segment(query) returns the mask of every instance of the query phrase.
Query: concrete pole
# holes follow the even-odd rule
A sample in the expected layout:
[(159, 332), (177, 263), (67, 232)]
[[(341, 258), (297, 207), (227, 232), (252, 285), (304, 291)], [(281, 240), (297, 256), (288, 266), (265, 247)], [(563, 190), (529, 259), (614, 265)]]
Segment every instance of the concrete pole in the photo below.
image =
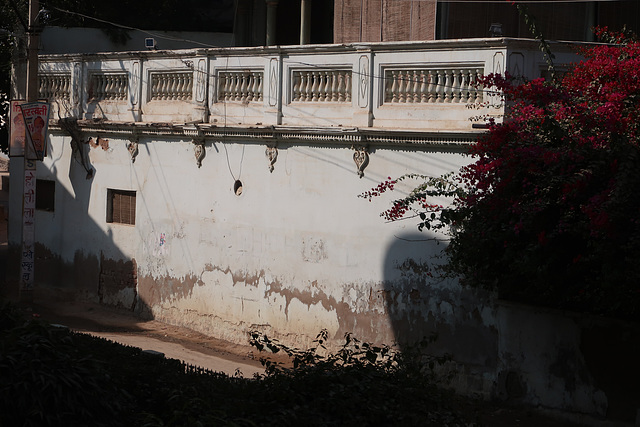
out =
[(301, 16), (300, 39), (300, 45), (310, 44), (310, 37), (311, 3), (312, 0), (301, 0)]
[(267, 46), (271, 46), (276, 44), (276, 14), (277, 10), (278, 0), (266, 0), (267, 8), (267, 21), (266, 44)]
[[(35, 210), (31, 208), (27, 213), (25, 197), (30, 197), (30, 204), (35, 204), (36, 193), (35, 191), (36, 161), (28, 159), (29, 150), (27, 146), (27, 140), (25, 140), (24, 165), (22, 214), (22, 236), (19, 297), (21, 302), (27, 304), (33, 304), (33, 299), (35, 268)], [(34, 102), (38, 100), (38, 56), (39, 34), (36, 22), (39, 10), (39, 0), (29, 0), (28, 54), (26, 92), (26, 102)], [(30, 191), (27, 196), (27, 189)]]
[(29, 0), (29, 17), (28, 40), (28, 57), (27, 80), (27, 85), (26, 89), (27, 93), (27, 102), (33, 102), (38, 101), (38, 86), (37, 82), (38, 66), (38, 58), (39, 32), (36, 28), (36, 21), (39, 10), (39, 0)]

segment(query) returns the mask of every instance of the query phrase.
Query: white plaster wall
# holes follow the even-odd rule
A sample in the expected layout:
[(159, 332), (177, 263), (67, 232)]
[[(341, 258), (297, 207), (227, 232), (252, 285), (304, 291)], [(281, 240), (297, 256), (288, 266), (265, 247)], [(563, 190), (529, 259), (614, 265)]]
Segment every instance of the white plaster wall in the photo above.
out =
[[(387, 224), (378, 214), (389, 206), (390, 196), (369, 202), (357, 196), (387, 178), (410, 172), (438, 175), (458, 168), (468, 160), (459, 154), (418, 152), (375, 148), (362, 180), (357, 174), (350, 147), (280, 145), (274, 171), (270, 174), (264, 145), (222, 141), (207, 142), (202, 168), (197, 167), (191, 140), (140, 138), (139, 156), (132, 162), (126, 147), (129, 139), (101, 137), (108, 140), (108, 149), (91, 148), (89, 157), (96, 174), (91, 180), (85, 179), (85, 171), (71, 157), (69, 138), (57, 135), (51, 137), (52, 154), (41, 166), (39, 176), (59, 179), (55, 213), (39, 213), (38, 239), (68, 262), (72, 262), (77, 251), (110, 259), (136, 259), (139, 278), (146, 277), (163, 284), (168, 278), (187, 287), (190, 279), (197, 282), (185, 293), (165, 293), (159, 301), (149, 301), (152, 314), (163, 319), (222, 333), (238, 342), (245, 338), (237, 333), (256, 324), (307, 340), (324, 327), (337, 334), (339, 330), (337, 305), (361, 314), (379, 313), (384, 325), (386, 309), (381, 299), (372, 306), (369, 294), (382, 292), (385, 281), (399, 280), (400, 272), (393, 267), (394, 256), (401, 262), (414, 247), (414, 259), (430, 262), (424, 242), (408, 243), (397, 237), (416, 234), (413, 220)], [(106, 204), (108, 188), (137, 191), (136, 226), (106, 223)], [(239, 197), (233, 191), (235, 179), (241, 179), (244, 190)], [(380, 337), (393, 342), (393, 330), (379, 330)], [(389, 254), (389, 247), (401, 244), (403, 253)], [(214, 317), (217, 321), (201, 324), (207, 317)]]

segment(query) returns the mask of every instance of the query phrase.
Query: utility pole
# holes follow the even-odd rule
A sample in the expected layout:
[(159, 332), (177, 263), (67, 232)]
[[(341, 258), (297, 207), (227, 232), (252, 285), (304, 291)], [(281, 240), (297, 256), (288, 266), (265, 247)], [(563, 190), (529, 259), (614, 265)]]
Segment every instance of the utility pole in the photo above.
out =
[[(35, 224), (36, 168), (37, 161), (32, 158), (36, 156), (30, 156), (30, 137), (25, 142), (23, 186), (22, 220), (22, 233), (20, 289), (19, 293), (21, 302), (29, 304), (33, 303), (33, 298), (35, 267)], [(28, 47), (26, 93), (26, 102), (34, 102), (38, 100), (38, 63), (39, 29), (37, 23), (39, 8), (39, 0), (29, 0), (29, 16), (27, 32), (28, 36)]]

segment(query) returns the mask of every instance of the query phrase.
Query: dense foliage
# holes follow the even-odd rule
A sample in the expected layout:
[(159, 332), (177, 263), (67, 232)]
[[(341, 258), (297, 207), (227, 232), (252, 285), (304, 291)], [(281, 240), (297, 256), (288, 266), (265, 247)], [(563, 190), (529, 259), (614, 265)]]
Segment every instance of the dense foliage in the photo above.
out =
[[(390, 219), (407, 215), (412, 209), (421, 215), (420, 228), (443, 223), (451, 226), (447, 271), (459, 275), (466, 284), (498, 291), (501, 297), (523, 302), (634, 319), (640, 319), (640, 273), (636, 265), (640, 256), (640, 176), (636, 171), (640, 165), (640, 42), (627, 35), (600, 31), (600, 36), (617, 43), (583, 49), (585, 60), (578, 64), (560, 80), (546, 81), (540, 78), (517, 86), (509, 76), (491, 75), (483, 83), (501, 90), (508, 105), (503, 123), (490, 122), (489, 131), (470, 149), (475, 161), (444, 181), (449, 185), (442, 191), (428, 182), (406, 198), (400, 199), (384, 215)], [(454, 196), (453, 206), (440, 207), (427, 201), (434, 195)], [(376, 191), (392, 188), (397, 180), (390, 180)]]
[[(339, 425), (378, 426), (388, 425), (453, 426), (467, 425), (457, 409), (461, 402), (451, 394), (437, 388), (422, 358), (392, 352), (386, 347), (374, 347), (349, 336), (343, 350), (335, 354), (318, 355), (315, 348), (303, 351), (287, 348), (263, 336), (253, 335), (256, 344), (292, 352), (301, 357), (296, 368), (275, 364), (262, 376), (249, 379), (217, 373), (187, 365), (179, 361), (145, 353), (140, 350), (49, 325), (38, 319), (25, 319), (16, 307), (5, 306), (0, 309), (0, 426), (85, 426), (89, 425), (130, 426), (276, 426), (299, 425), (316, 426)], [(379, 355), (381, 363), (373, 363)], [(434, 359), (425, 360), (427, 366)]]

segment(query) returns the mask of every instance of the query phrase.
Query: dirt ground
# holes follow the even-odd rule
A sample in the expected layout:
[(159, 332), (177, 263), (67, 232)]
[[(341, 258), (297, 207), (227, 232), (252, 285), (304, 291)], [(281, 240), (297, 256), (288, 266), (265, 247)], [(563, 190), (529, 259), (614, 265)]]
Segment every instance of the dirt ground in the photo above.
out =
[[(31, 305), (32, 315), (52, 323), (66, 326), (75, 331), (87, 333), (109, 339), (122, 344), (134, 346), (163, 353), (167, 357), (183, 360), (190, 364), (234, 375), (238, 369), (242, 376), (247, 377), (264, 372), (258, 358), (262, 355), (253, 347), (236, 344), (204, 335), (185, 328), (173, 326), (154, 320), (140, 320), (128, 312), (89, 303), (57, 303), (37, 304)], [(538, 410), (483, 403), (469, 404), (463, 409), (481, 421), (481, 425), (487, 427), (567, 427), (574, 426), (616, 427), (624, 425), (599, 420), (570, 417), (560, 414), (545, 413)]]
[(59, 303), (52, 304), (35, 303), (32, 307), (32, 315), (52, 323), (66, 326), (74, 331), (86, 333), (104, 338), (126, 345), (138, 347), (144, 350), (153, 350), (164, 354), (168, 358), (180, 359), (190, 364), (232, 375), (238, 370), (244, 377), (251, 377), (256, 373), (262, 373), (263, 371), (259, 358), (248, 344), (244, 346), (206, 336), (188, 329), (169, 325), (155, 320), (142, 320), (126, 312), (90, 303), (81, 303), (77, 302)]

